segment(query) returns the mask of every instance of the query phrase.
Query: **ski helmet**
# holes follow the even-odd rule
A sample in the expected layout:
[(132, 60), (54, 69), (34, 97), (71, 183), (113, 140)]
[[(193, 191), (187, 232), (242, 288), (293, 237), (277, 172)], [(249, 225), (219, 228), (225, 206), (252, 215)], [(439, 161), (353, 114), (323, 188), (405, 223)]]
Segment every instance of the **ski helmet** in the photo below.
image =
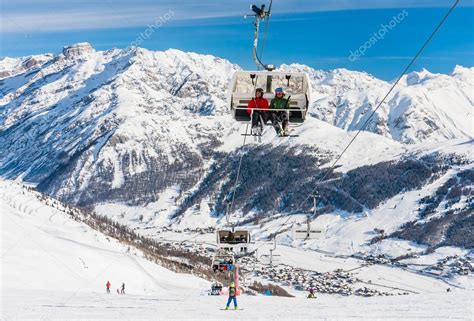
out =
[(283, 88), (279, 87), (275, 89), (275, 93), (284, 93), (284, 92)]
[(235, 283), (233, 282), (231, 282), (229, 286), (230, 287), (235, 287)]

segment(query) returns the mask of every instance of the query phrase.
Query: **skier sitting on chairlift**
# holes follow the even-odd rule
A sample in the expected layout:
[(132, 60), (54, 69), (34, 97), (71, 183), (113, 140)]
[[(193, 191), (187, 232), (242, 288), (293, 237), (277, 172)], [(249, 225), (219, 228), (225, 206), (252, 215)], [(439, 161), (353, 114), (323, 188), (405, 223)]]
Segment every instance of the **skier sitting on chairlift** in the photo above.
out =
[(226, 263), (227, 265), (227, 270), (232, 271), (233, 271), (233, 261), (234, 260), (230, 259), (229, 260), (228, 259)]
[(263, 130), (263, 125), (268, 121), (269, 117), (268, 112), (261, 110), (254, 110), (252, 114), (252, 109), (268, 109), (269, 105), (267, 99), (263, 98), (264, 90), (261, 88), (257, 88), (255, 92), (255, 97), (250, 100), (247, 107), (247, 113), (252, 116), (252, 129), (251, 133), (258, 136), (262, 134)]
[(232, 271), (233, 269), (233, 264), (232, 260), (225, 260), (221, 263), (220, 270), (223, 271)]
[[(280, 136), (288, 136), (288, 129), (289, 115), (288, 111), (270, 111), (270, 118), (273, 126), (276, 132)], [(282, 87), (280, 87), (275, 89), (275, 98), (272, 99), (270, 105), (270, 109), (288, 109), (289, 103), (289, 98), (287, 99), (284, 98), (285, 94)], [(279, 125), (281, 121), (281, 126)]]

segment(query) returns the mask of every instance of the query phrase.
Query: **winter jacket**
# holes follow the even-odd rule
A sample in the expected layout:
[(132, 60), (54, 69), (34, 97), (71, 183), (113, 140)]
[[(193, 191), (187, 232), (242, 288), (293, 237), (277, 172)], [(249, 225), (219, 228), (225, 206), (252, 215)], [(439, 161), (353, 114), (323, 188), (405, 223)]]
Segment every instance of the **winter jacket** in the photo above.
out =
[(110, 288), (111, 285), (110, 282), (107, 282), (106, 287), (109, 288)]
[(257, 97), (259, 98), (254, 98), (249, 101), (247, 108), (247, 113), (250, 114), (251, 114), (251, 109), (256, 108), (264, 109), (268, 109), (269, 105), (267, 100), (265, 98)]
[(288, 100), (284, 98), (275, 97), (275, 98), (271, 100), (270, 107), (270, 109), (287, 109), (288, 107)]

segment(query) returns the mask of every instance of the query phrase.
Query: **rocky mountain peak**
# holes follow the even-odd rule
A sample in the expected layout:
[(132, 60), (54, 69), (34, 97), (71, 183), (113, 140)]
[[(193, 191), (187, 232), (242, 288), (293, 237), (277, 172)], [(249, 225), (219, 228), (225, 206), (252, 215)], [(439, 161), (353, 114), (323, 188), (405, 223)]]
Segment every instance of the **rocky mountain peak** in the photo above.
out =
[(89, 43), (85, 42), (81, 43), (78, 43), (71, 45), (63, 47), (62, 54), (67, 58), (72, 58), (84, 55), (90, 53), (95, 52), (95, 50)]
[(409, 86), (418, 84), (424, 81), (432, 78), (436, 76), (436, 74), (432, 73), (431, 72), (424, 68), (420, 71), (415, 71), (410, 73), (406, 75), (406, 84)]

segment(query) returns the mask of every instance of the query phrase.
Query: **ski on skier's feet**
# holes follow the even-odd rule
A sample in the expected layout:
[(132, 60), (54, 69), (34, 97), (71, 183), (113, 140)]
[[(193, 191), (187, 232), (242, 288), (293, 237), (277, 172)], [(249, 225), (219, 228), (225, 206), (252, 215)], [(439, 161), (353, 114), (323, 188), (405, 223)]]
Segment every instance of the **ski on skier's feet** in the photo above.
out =
[(254, 137), (254, 141), (259, 141), (257, 142), (261, 143), (261, 137), (263, 136), (263, 132), (262, 129), (254, 130), (253, 128), (252, 131), (250, 134), (244, 133), (246, 134), (240, 134), (243, 136), (252, 136)]
[(299, 137), (299, 135), (293, 134), (290, 133), (294, 130), (287, 130), (289, 129), (285, 130), (282, 134), (282, 131), (277, 132), (277, 136), (282, 138), (287, 137)]
[(243, 136), (252, 136), (254, 137), (254, 141), (262, 142), (261, 141), (261, 139), (262, 135), (246, 134), (240, 134)]

